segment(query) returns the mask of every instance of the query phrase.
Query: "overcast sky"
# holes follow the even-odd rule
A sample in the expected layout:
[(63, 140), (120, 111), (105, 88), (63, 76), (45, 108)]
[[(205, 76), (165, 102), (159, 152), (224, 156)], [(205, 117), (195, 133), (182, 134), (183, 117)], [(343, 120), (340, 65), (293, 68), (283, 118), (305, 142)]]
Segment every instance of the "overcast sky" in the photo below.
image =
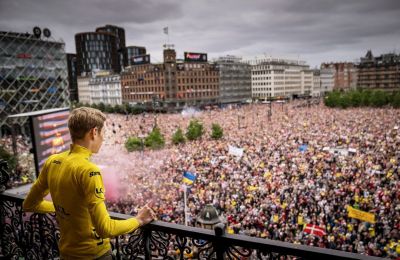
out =
[(392, 51), (400, 52), (400, 0), (245, 0), (103, 0), (0, 0), (0, 30), (10, 30), (20, 32), (30, 32), (34, 26), (48, 27), (56, 39), (62, 38), (66, 43), (66, 51), (75, 53), (74, 35), (79, 32), (92, 31), (97, 27), (107, 24), (113, 24), (125, 28), (127, 45), (145, 46), (153, 62), (162, 62), (162, 45), (167, 41), (167, 37), (163, 32), (164, 27), (169, 26), (170, 43), (174, 44), (179, 58), (183, 58), (183, 51), (204, 52), (209, 53), (209, 59), (228, 54), (240, 56), (245, 58), (270, 56), (305, 60), (312, 67), (319, 66), (321, 62), (342, 61), (354, 61), (364, 55), (369, 48), (376, 55)]

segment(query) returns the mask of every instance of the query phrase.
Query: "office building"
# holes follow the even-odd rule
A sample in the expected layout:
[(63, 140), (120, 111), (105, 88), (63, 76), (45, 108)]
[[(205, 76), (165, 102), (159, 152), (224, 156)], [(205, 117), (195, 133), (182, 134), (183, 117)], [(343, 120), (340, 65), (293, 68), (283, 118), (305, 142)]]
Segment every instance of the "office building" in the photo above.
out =
[(67, 60), (68, 78), (69, 98), (70, 102), (78, 102), (78, 93), (77, 74), (77, 69), (76, 54), (67, 53), (67, 57), (66, 55)]
[(334, 76), (334, 81), (333, 90), (337, 90), (346, 91), (353, 89), (355, 89), (357, 85), (357, 69), (354, 63), (348, 62), (337, 62), (335, 63), (325, 63), (321, 64), (321, 68), (329, 68), (333, 70)]
[(12, 126), (18, 130), (25, 131), (27, 124), (27, 117), (14, 118), (12, 122), (6, 118), (10, 115), (53, 108), (69, 107), (68, 75), (66, 54), (65, 53), (65, 43), (54, 39), (48, 29), (43, 29), (43, 34), (40, 28), (35, 27), (34, 33), (0, 32), (0, 128), (2, 133), (8, 132)]
[(135, 64), (134, 59), (136, 58), (134, 57), (145, 55), (146, 53), (146, 49), (145, 47), (135, 46), (128, 46), (127, 48), (126, 46), (127, 59), (126, 66), (131, 66)]
[(383, 54), (377, 57), (374, 57), (370, 49), (365, 56), (366, 57), (361, 58), (360, 62), (358, 66), (358, 78), (357, 87), (367, 89), (379, 89), (387, 91), (398, 90), (400, 89), (400, 54), (391, 53)]
[(120, 66), (118, 62), (118, 55), (116, 43), (116, 38), (113, 33), (105, 32), (86, 32), (84, 33), (79, 33), (75, 35), (75, 39), (77, 60), (77, 65), (78, 75), (81, 75), (85, 73), (89, 73), (96, 70), (107, 70), (118, 71), (120, 70)]
[(117, 54), (117, 58), (118, 68), (115, 72), (121, 72), (124, 68), (124, 67), (128, 66), (127, 59), (127, 54), (125, 38), (125, 30), (122, 28), (117, 26), (111, 25), (104, 25), (106, 26), (96, 28), (96, 32), (106, 32), (111, 33), (115, 35), (115, 45)]
[(276, 58), (262, 58), (262, 59), (249, 60), (249, 64), (252, 65), (252, 95), (253, 99), (289, 98), (293, 98), (311, 95), (313, 83), (313, 72), (305, 62), (305, 61), (292, 60)]
[(248, 64), (242, 61), (242, 59), (237, 57), (228, 55), (229, 56), (221, 57), (215, 62), (218, 66), (219, 72), (219, 103), (223, 104), (230, 103), (242, 103), (247, 101), (251, 99), (251, 66)]

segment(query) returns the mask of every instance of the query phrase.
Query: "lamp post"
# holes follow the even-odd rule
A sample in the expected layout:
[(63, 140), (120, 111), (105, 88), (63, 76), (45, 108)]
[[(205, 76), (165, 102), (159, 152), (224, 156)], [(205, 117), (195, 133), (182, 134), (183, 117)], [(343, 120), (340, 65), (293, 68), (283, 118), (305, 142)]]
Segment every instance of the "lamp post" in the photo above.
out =
[(196, 219), (197, 222), (200, 226), (202, 228), (213, 230), (215, 225), (220, 224), (218, 223), (223, 223), (223, 219), (219, 216), (217, 211), (213, 205), (208, 204), (201, 210)]
[(271, 120), (272, 114), (272, 101), (267, 101), (269, 105), (269, 110), (267, 114), (268, 116), (268, 120)]
[[(208, 204), (201, 210), (196, 220), (200, 227), (205, 229), (214, 230), (217, 237), (223, 236), (225, 232), (225, 223), (224, 225), (225, 220), (221, 217), (219, 216), (217, 211), (214, 206)], [(213, 242), (213, 246), (216, 252), (217, 258), (215, 259), (224, 259), (223, 256), (225, 249), (226, 246), (222, 243), (217, 240)], [(212, 252), (204, 252), (208, 254)]]
[(140, 134), (138, 137), (140, 138), (141, 142), (141, 154), (143, 158), (144, 152), (144, 141), (145, 135), (144, 134)]

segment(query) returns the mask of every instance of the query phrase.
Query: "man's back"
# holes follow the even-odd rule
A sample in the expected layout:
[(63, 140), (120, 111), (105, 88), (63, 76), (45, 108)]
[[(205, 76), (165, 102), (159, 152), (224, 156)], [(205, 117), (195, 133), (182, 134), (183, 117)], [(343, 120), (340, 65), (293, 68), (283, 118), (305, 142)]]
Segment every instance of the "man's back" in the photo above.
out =
[(61, 233), (60, 247), (60, 251), (62, 255), (75, 257), (85, 255), (92, 257), (100, 256), (110, 249), (109, 240), (100, 238), (95, 231), (89, 210), (95, 203), (104, 203), (104, 189), (101, 175), (98, 167), (89, 161), (90, 153), (86, 148), (79, 146), (72, 146), (72, 150), (56, 155), (51, 156), (46, 163), (47, 165), (47, 170), (46, 174), (51, 196), (54, 204)]
[[(105, 191), (100, 171), (98, 167), (89, 161), (91, 154), (98, 152), (103, 142), (105, 129), (104, 124), (106, 117), (101, 111), (91, 108), (81, 107), (73, 110), (68, 120), (68, 126), (73, 144), (69, 151), (51, 156), (47, 159), (38, 178), (32, 187), (23, 204), (24, 211), (40, 213), (56, 213), (60, 228), (61, 238), (59, 246), (62, 259), (91, 259), (110, 254), (110, 247), (109, 238), (133, 232), (142, 225), (146, 224), (156, 218), (155, 214), (147, 205), (140, 209), (137, 216), (122, 220), (111, 219), (104, 202)], [(53, 202), (45, 201), (44, 198), (50, 191)]]

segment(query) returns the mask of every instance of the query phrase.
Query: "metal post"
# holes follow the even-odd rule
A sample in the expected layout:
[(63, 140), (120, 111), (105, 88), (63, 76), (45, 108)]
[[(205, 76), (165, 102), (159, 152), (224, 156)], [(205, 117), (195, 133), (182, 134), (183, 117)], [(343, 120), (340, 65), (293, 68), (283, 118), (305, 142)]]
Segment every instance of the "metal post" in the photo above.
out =
[(188, 226), (187, 211), (187, 186), (185, 185), (183, 185), (184, 191), (184, 216), (185, 226)]
[(146, 228), (142, 228), (144, 229), (144, 246), (145, 248), (144, 252), (145, 260), (150, 260), (152, 259), (151, 252), (150, 238), (151, 236), (151, 230)]

